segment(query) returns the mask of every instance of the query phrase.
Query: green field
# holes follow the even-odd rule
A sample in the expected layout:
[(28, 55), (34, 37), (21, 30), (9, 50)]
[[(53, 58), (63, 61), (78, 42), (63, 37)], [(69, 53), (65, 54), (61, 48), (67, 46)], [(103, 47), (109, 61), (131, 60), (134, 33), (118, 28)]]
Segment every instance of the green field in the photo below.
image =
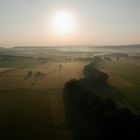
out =
[[(72, 132), (68, 129), (67, 122), (65, 117), (63, 101), (62, 96), (62, 90), (65, 82), (72, 78), (78, 78), (82, 76), (82, 69), (85, 64), (77, 62), (61, 63), (62, 67), (61, 72), (59, 69), (59, 63), (53, 62), (46, 63), (48, 64), (37, 65), (30, 68), (26, 68), (22, 69), (18, 68), (13, 70), (6, 73), (2, 73), (0, 76), (0, 122), (1, 124), (0, 129), (3, 135), (1, 137), (6, 138), (7, 133), (10, 138), (17, 139), (44, 139), (42, 138), (54, 140), (53, 139), (63, 140), (68, 139), (72, 140)], [(43, 77), (35, 77), (35, 73), (38, 72), (44, 73)], [(32, 71), (32, 76), (25, 80), (26, 75), (27, 75), (28, 71)]]
[[(0, 129), (3, 139), (7, 139), (6, 135), (11, 139), (30, 139), (28, 140), (37, 139), (44, 139), (42, 138), (53, 140), (73, 140), (73, 133), (68, 126), (68, 123), (65, 114), (65, 109), (64, 102), (62, 97), (62, 93), (65, 83), (71, 79), (79, 79), (83, 78), (83, 69), (86, 64), (90, 63), (93, 59), (94, 53), (84, 52), (62, 52), (54, 50), (49, 49), (37, 50), (30, 49), (27, 51), (26, 49), (12, 50), (5, 50), (0, 52), (0, 119)], [(121, 57), (126, 57), (121, 59), (117, 62), (117, 55), (110, 55), (111, 60), (105, 60), (101, 70), (108, 74), (109, 78), (108, 83), (112, 86), (121, 91), (119, 95), (115, 93), (115, 96), (111, 95), (114, 99), (119, 98), (124, 94), (127, 100), (124, 104), (126, 103), (128, 108), (129, 107), (136, 112), (140, 112), (140, 73), (139, 75), (140, 67), (140, 60), (133, 59), (132, 57), (129, 58), (124, 55), (121, 54)], [(107, 92), (115, 89), (107, 89), (103, 88), (103, 89), (95, 91), (99, 93), (96, 94), (102, 93), (112, 95)], [(105, 58), (102, 55), (101, 58)]]
[(140, 72), (140, 61), (136, 60), (135, 60), (129, 59), (131, 60), (117, 61), (110, 62), (106, 64), (104, 69), (102, 70), (107, 73), (108, 73), (109, 77), (110, 77), (108, 82), (113, 85), (120, 89), (126, 96), (128, 100), (128, 101), (139, 113), (140, 109)]

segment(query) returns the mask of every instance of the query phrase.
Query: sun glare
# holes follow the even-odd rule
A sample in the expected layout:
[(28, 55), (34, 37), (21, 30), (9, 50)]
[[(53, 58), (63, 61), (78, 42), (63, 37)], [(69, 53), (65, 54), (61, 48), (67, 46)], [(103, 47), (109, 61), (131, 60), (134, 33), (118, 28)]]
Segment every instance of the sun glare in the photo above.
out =
[(58, 34), (69, 34), (69, 33), (73, 32), (74, 28), (74, 20), (72, 16), (68, 13), (64, 12), (59, 12), (54, 16), (53, 23), (53, 30)]

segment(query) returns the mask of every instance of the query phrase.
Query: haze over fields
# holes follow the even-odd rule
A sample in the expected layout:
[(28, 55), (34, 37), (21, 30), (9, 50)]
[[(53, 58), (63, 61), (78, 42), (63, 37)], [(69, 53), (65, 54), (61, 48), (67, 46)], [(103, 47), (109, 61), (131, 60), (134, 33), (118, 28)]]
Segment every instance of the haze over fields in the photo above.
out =
[(0, 139), (3, 140), (102, 140), (106, 139), (110, 140), (127, 139), (140, 139), (140, 46), (140, 20), (139, 16), (140, 10), (140, 0), (45, 0), (0, 0)]
[[(80, 139), (88, 137), (91, 139), (98, 136), (94, 136), (90, 135), (96, 131), (89, 127), (89, 125), (85, 119), (83, 121), (83, 115), (78, 113), (76, 108), (71, 106), (73, 101), (67, 101), (72, 98), (64, 95), (62, 93), (68, 94), (69, 90), (65, 84), (67, 82), (72, 79), (83, 79), (84, 75), (83, 71), (88, 63), (93, 63), (91, 74), (97, 78), (99, 78), (90, 83), (94, 83), (98, 82), (104, 71), (110, 78), (106, 81), (109, 85), (98, 89), (92, 85), (93, 91), (87, 91), (87, 97), (90, 92), (94, 95), (99, 96), (103, 98), (112, 100), (119, 108), (126, 108), (135, 114), (139, 114), (140, 108), (139, 99), (140, 101), (140, 85), (139, 76), (140, 64), (139, 66), (140, 50), (139, 45), (135, 45), (131, 46), (117, 46), (117, 50), (115, 46), (96, 47), (92, 46), (53, 47), (26, 47), (4, 48), (0, 48), (0, 114), (1, 126), (0, 128), (3, 139), (38, 139), (36, 140), (43, 139)], [(68, 90), (66, 93), (63, 91), (64, 87)], [(102, 72), (95, 71), (94, 71), (94, 67)], [(75, 96), (78, 94), (74, 90)], [(76, 121), (77, 116), (79, 121)], [(82, 102), (78, 100), (79, 104)], [(85, 87), (84, 91), (88, 87)], [(74, 105), (78, 107), (80, 105)], [(80, 91), (80, 89), (76, 91)], [(75, 97), (76, 101), (77, 97)]]

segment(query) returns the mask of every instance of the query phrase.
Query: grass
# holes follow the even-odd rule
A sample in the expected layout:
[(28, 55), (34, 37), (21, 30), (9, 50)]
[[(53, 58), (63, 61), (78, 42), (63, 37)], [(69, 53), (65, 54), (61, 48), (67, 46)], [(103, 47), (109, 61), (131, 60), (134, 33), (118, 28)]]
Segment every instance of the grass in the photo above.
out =
[[(59, 70), (59, 63), (51, 62), (49, 63), (35, 66), (35, 67), (20, 69), (16, 69), (7, 73), (0, 75), (0, 125), (0, 129), (3, 136), (7, 134), (11, 139), (28, 139), (43, 139), (47, 139), (66, 140), (64, 139), (70, 140), (72, 139), (72, 135), (70, 130), (68, 129), (67, 122), (65, 118), (64, 108), (62, 96), (62, 90), (64, 83), (68, 80), (72, 78), (78, 78), (82, 76), (82, 71), (84, 64), (75, 62), (65, 63), (61, 63), (62, 67), (62, 71)], [(36, 80), (35, 79), (34, 75), (38, 71), (46, 73), (42, 79), (37, 79), (35, 85), (31, 87), (32, 83)], [(24, 79), (30, 69), (34, 73), (29, 79)]]
[[(29, 130), (32, 130), (32, 134), (39, 132), (38, 136), (42, 135), (43, 136), (49, 139), (53, 139), (53, 134), (58, 139), (64, 140), (70, 138), (68, 139), (72, 139), (72, 135), (67, 127), (67, 123), (65, 119), (64, 108), (61, 92), (65, 82), (73, 78), (78, 78), (78, 79), (82, 77), (82, 70), (86, 63), (82, 62), (53, 62), (49, 61), (48, 63), (43, 64), (39, 64), (33, 61), (29, 61), (28, 63), (25, 62), (26, 66), (28, 65), (31, 67), (26, 67), (23, 69), (21, 69), (21, 64), (23, 67), (24, 63), (20, 64), (22, 62), (16, 62), (15, 65), (16, 69), (0, 75), (0, 109), (1, 117), (0, 115), (1, 131), (11, 133), (10, 131), (13, 127), (12, 121), (16, 125), (15, 127), (22, 130), (27, 128), (27, 134), (29, 137)], [(113, 85), (119, 89), (125, 94), (128, 101), (137, 111), (140, 111), (140, 83), (139, 81), (140, 77), (139, 73), (140, 69), (139, 61), (129, 60), (119, 61), (108, 62), (103, 70), (105, 72), (109, 75), (110, 78), (108, 82)], [(34, 74), (38, 71), (46, 74), (40, 79), (35, 79)], [(25, 79), (26, 74), (27, 76), (28, 71), (32, 71), (33, 75), (29, 79)], [(60, 63), (62, 65), (62, 69), (60, 72), (59, 67)], [(45, 128), (38, 129), (43, 126)], [(46, 135), (44, 131), (48, 132)], [(43, 122), (47, 122), (44, 125)], [(32, 128), (32, 124), (34, 127), (36, 128)], [(32, 86), (33, 82), (35, 84)], [(20, 127), (25, 126), (22, 128)], [(21, 132), (18, 133), (21, 134)]]
[(110, 78), (108, 82), (113, 85), (120, 89), (126, 96), (126, 99), (127, 97), (129, 103), (139, 112), (140, 112), (140, 80), (140, 73), (139, 75), (140, 69), (140, 62), (138, 60), (134, 60), (130, 59), (131, 60), (120, 61), (116, 61), (110, 62), (104, 67), (106, 68), (102, 70), (107, 73), (109, 73), (108, 74)]
[(52, 116), (48, 99), (48, 93), (49, 92), (45, 91), (23, 90), (19, 92), (18, 90), (12, 90), (6, 91), (8, 90), (6, 90), (0, 91), (0, 121), (1, 125), (0, 126), (1, 138), (4, 139), (45, 139), (43, 138), (50, 139), (55, 139), (53, 124), (52, 120)]
[(138, 86), (136, 87), (120, 87), (120, 89), (124, 92), (126, 96), (128, 101), (129, 101), (130, 105), (132, 105), (139, 113), (140, 111), (140, 87)]

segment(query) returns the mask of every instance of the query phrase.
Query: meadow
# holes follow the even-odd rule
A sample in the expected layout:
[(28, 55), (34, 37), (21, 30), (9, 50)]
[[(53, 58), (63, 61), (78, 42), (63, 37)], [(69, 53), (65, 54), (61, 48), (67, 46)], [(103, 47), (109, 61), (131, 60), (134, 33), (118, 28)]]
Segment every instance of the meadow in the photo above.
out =
[(65, 114), (65, 108), (62, 93), (65, 83), (71, 79), (79, 79), (83, 77), (83, 70), (84, 66), (92, 61), (97, 56), (103, 59), (103, 63), (100, 68), (100, 70), (108, 74), (109, 78), (108, 83), (116, 87), (124, 93), (130, 106), (131, 106), (136, 113), (140, 111), (140, 80), (139, 82), (140, 76), (139, 72), (140, 70), (139, 59), (135, 59), (134, 55), (129, 55), (129, 53), (122, 53), (118, 52), (112, 53), (112, 49), (99, 48), (93, 49), (92, 47), (72, 48), (59, 47), (37, 48), (24, 48), (20, 48), (0, 49), (0, 115), (0, 126), (1, 136), (6, 139), (8, 133), (8, 138), (13, 139), (48, 139), (68, 140), (68, 138), (71, 140), (73, 139), (73, 132), (69, 128), (67, 120)]
[[(19, 67), (23, 64), (17, 65), (17, 67), (10, 71), (2, 72), (0, 75), (0, 115), (1, 113), (0, 119), (1, 127), (0, 125), (1, 135), (3, 139), (39, 139), (59, 139), (63, 140), (68, 139), (72, 139), (72, 134), (68, 127), (67, 122), (65, 117), (63, 101), (62, 96), (62, 90), (65, 82), (70, 79), (77, 77), (81, 77), (84, 64), (79, 62), (68, 62), (70, 63), (64, 62), (58, 62), (48, 61), (43, 64), (38, 64), (34, 65), (34, 62), (29, 68), (28, 66), (24, 67)], [(33, 73), (29, 77), (28, 75), (29, 71)], [(62, 68), (60, 71), (59, 65), (61, 64)], [(37, 73), (43, 74), (37, 76)], [(4, 71), (6, 69), (0, 68)], [(7, 136), (8, 133), (8, 138)]]
[(108, 82), (113, 85), (120, 89), (126, 96), (130, 104), (139, 112), (140, 110), (140, 79), (140, 61), (138, 60), (128, 59), (126, 60), (116, 61), (110, 62), (107, 64), (106, 64), (104, 69), (102, 70), (107, 73), (108, 73), (109, 77), (110, 77)]

